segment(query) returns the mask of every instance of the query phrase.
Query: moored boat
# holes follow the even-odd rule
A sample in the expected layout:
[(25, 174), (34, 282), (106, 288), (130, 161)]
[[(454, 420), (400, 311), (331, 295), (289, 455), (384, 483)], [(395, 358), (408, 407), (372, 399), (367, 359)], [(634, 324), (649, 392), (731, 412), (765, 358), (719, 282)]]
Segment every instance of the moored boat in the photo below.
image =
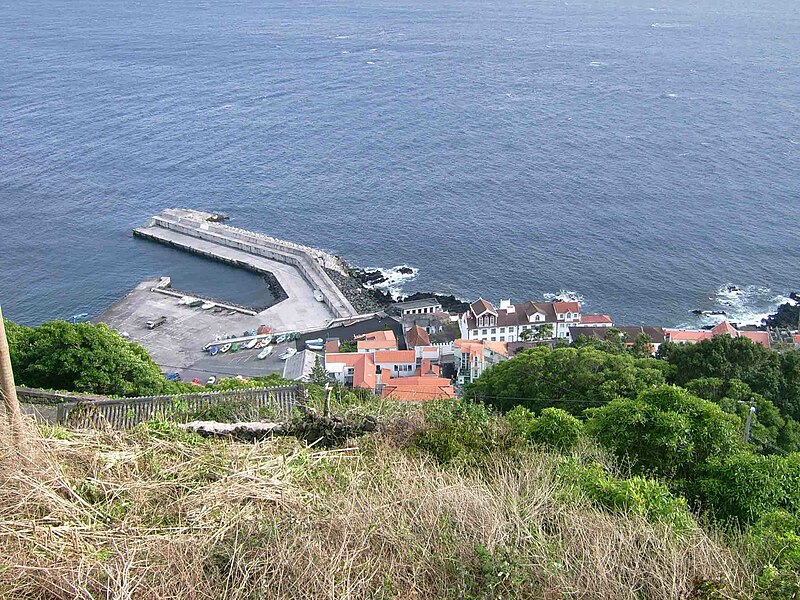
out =
[(297, 350), (295, 348), (291, 347), (284, 352), (280, 355), (279, 356), (280, 359), (285, 361), (296, 354), (297, 354)]
[(308, 340), (305, 343), (306, 348), (310, 350), (322, 350), (324, 347), (324, 341), (321, 337), (316, 339)]
[(273, 348), (274, 347), (268, 346), (262, 350), (258, 355), (257, 358), (261, 360), (266, 359), (273, 352)]
[(219, 353), (220, 349), (219, 346), (215, 345), (209, 349), (209, 353), (211, 356), (215, 356)]
[(253, 349), (258, 343), (258, 339), (252, 339), (244, 344), (245, 349)]
[(231, 352), (236, 352), (240, 349), (240, 345), (237, 341), (237, 343), (233, 343), (231, 346)]
[(231, 349), (232, 345), (230, 343), (226, 343), (228, 344), (225, 344), (219, 349), (220, 353), (225, 353), (229, 351)]
[(208, 310), (215, 307), (216, 305), (212, 302), (206, 302), (201, 305), (202, 310)]
[(287, 336), (286, 334), (282, 334), (278, 336), (275, 341), (278, 344), (285, 342), (287, 340)]

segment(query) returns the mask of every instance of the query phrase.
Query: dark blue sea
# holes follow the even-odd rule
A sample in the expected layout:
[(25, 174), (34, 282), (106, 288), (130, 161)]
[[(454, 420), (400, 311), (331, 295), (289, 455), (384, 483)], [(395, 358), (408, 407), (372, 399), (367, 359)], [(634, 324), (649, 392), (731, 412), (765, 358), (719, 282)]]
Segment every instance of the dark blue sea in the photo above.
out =
[[(581, 295), (587, 310), (609, 312), (622, 323), (691, 324), (690, 309), (725, 309), (738, 320), (756, 320), (800, 284), (800, 10), (796, 0), (433, 0), (168, 0), (0, 0), (0, 302), (7, 317), (31, 324), (84, 312), (96, 315), (144, 278), (170, 274), (181, 288), (222, 290), (245, 301), (266, 293), (259, 279), (131, 237), (131, 229), (165, 207), (192, 207), (230, 214), (233, 224), (327, 249), (365, 268), (411, 265), (419, 271), (401, 289), (520, 300), (563, 291)], [(725, 284), (735, 284), (741, 291), (724, 293)]]

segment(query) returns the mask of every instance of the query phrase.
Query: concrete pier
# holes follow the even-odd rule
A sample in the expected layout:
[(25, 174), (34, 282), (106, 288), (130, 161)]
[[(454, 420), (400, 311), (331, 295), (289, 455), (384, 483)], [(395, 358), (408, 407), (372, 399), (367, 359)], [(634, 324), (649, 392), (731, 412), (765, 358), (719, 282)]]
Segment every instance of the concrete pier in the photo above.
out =
[[(282, 284), (279, 272), (286, 272), (285, 266), (293, 267), (313, 290), (319, 289), (324, 297), (324, 302), (335, 317), (348, 317), (357, 314), (356, 310), (327, 274), (325, 268), (341, 269), (340, 262), (330, 255), (315, 249), (211, 221), (212, 214), (186, 209), (169, 209), (152, 218), (145, 226), (133, 230), (135, 236), (149, 239), (257, 272), (272, 272)], [(287, 295), (292, 299), (293, 293), (284, 286)]]
[[(128, 334), (131, 339), (143, 345), (166, 372), (179, 371), (186, 378), (198, 377), (204, 381), (209, 375), (261, 375), (282, 371), (283, 363), (276, 357), (285, 347), (276, 347), (274, 355), (265, 360), (256, 360), (258, 351), (244, 351), (211, 357), (201, 349), (217, 336), (238, 336), (263, 324), (271, 326), (276, 333), (303, 332), (324, 329), (333, 319), (357, 316), (357, 312), (331, 279), (325, 269), (344, 270), (339, 259), (321, 251), (210, 221), (211, 214), (190, 210), (170, 209), (150, 219), (146, 225), (134, 230), (134, 235), (256, 272), (272, 274), (285, 293), (287, 298), (259, 312), (235, 307), (235, 314), (213, 312), (181, 305), (170, 291), (167, 278), (144, 281), (96, 319)], [(146, 326), (147, 321), (161, 316), (167, 318), (164, 324), (151, 331)], [(321, 290), (325, 302), (315, 300), (313, 290)], [(227, 307), (224, 298), (210, 300)]]

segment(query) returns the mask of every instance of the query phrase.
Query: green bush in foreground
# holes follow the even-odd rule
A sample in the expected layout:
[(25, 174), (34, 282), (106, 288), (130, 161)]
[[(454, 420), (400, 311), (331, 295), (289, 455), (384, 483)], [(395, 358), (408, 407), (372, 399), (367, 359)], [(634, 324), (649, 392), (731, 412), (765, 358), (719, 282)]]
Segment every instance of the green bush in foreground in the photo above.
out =
[(557, 408), (545, 408), (538, 417), (531, 411), (520, 406), (506, 414), (505, 418), (513, 431), (522, 437), (536, 444), (564, 451), (570, 450), (576, 447), (583, 434), (583, 423), (565, 411)]
[(493, 450), (504, 449), (522, 440), (510, 430), (505, 423), (496, 418), (485, 405), (461, 400), (443, 400), (432, 402), (426, 406), (426, 427), (418, 433), (414, 442), (416, 447), (430, 454), (443, 464), (452, 463), (473, 463), (483, 461)]
[(158, 366), (150, 357), (144, 348), (123, 338), (115, 331), (103, 324), (79, 323), (72, 324), (65, 321), (52, 321), (33, 328), (12, 326), (10, 339), (12, 363), (17, 381), (22, 385), (39, 388), (88, 393), (111, 396), (124, 396), (156, 395), (164, 392), (168, 386)]
[(596, 464), (583, 466), (569, 460), (561, 470), (561, 476), (589, 498), (595, 506), (620, 513), (640, 515), (654, 523), (666, 523), (679, 532), (685, 532), (695, 529), (697, 525), (689, 510), (688, 504), (684, 498), (673, 494), (666, 485), (655, 480), (639, 476), (623, 479), (615, 477)]
[(632, 467), (639, 473), (654, 473), (668, 477), (691, 478), (696, 468), (712, 458), (723, 456), (741, 450), (740, 436), (741, 420), (726, 413), (718, 405), (693, 396), (685, 390), (674, 386), (661, 386), (641, 393), (636, 399), (617, 399), (602, 407), (588, 410), (589, 419), (586, 425), (586, 432), (621, 458), (632, 460)]

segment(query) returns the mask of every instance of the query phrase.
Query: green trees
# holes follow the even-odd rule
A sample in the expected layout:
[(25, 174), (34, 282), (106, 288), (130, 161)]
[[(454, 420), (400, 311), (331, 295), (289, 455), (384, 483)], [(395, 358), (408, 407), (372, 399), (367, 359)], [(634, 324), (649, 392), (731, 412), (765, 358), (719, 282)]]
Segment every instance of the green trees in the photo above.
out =
[(560, 450), (570, 450), (576, 447), (583, 434), (583, 423), (575, 417), (561, 409), (551, 407), (544, 409), (538, 417), (531, 411), (521, 406), (519, 406), (506, 414), (506, 419), (514, 431), (519, 435), (536, 444), (551, 447)]
[(586, 432), (619, 457), (630, 461), (635, 471), (670, 477), (686, 478), (691, 476), (697, 467), (712, 458), (722, 456), (738, 450), (742, 423), (737, 417), (724, 413), (718, 405), (696, 397), (679, 387), (663, 385), (643, 392), (635, 399), (617, 399), (602, 407), (588, 410), (589, 418), (586, 424)]
[(11, 326), (9, 339), (11, 347), (12, 363), (17, 381), (21, 385), (51, 389), (118, 396), (133, 396), (158, 394), (166, 389), (166, 382), (161, 373), (144, 348), (123, 338), (105, 325), (85, 323), (70, 324), (64, 321), (54, 321), (32, 328)]
[(754, 392), (773, 400), (777, 398), (781, 383), (781, 359), (777, 353), (752, 342), (746, 338), (735, 338), (725, 335), (720, 335), (697, 344), (677, 346), (669, 344), (662, 346), (662, 354), (675, 368), (671, 381), (682, 386), (695, 379), (712, 377), (726, 381), (737, 379), (749, 385)]
[(474, 383), (465, 389), (465, 396), (482, 400), (504, 411), (520, 405), (537, 412), (553, 403), (574, 414), (579, 414), (587, 407), (610, 401), (617, 397), (635, 398), (642, 390), (665, 382), (665, 370), (669, 365), (655, 359), (637, 359), (628, 354), (611, 354), (592, 347), (551, 349), (540, 347), (520, 353), (512, 359), (501, 363), (486, 372)]
[(751, 523), (773, 510), (785, 510), (796, 516), (800, 516), (800, 454), (795, 453), (788, 456), (761, 456), (750, 453), (740, 453), (705, 464), (691, 488), (697, 498), (705, 505), (712, 508), (719, 519), (735, 519), (741, 523)]
[(327, 372), (322, 364), (319, 355), (315, 359), (315, 363), (309, 376), (308, 384), (323, 386), (332, 382), (332, 379)]

